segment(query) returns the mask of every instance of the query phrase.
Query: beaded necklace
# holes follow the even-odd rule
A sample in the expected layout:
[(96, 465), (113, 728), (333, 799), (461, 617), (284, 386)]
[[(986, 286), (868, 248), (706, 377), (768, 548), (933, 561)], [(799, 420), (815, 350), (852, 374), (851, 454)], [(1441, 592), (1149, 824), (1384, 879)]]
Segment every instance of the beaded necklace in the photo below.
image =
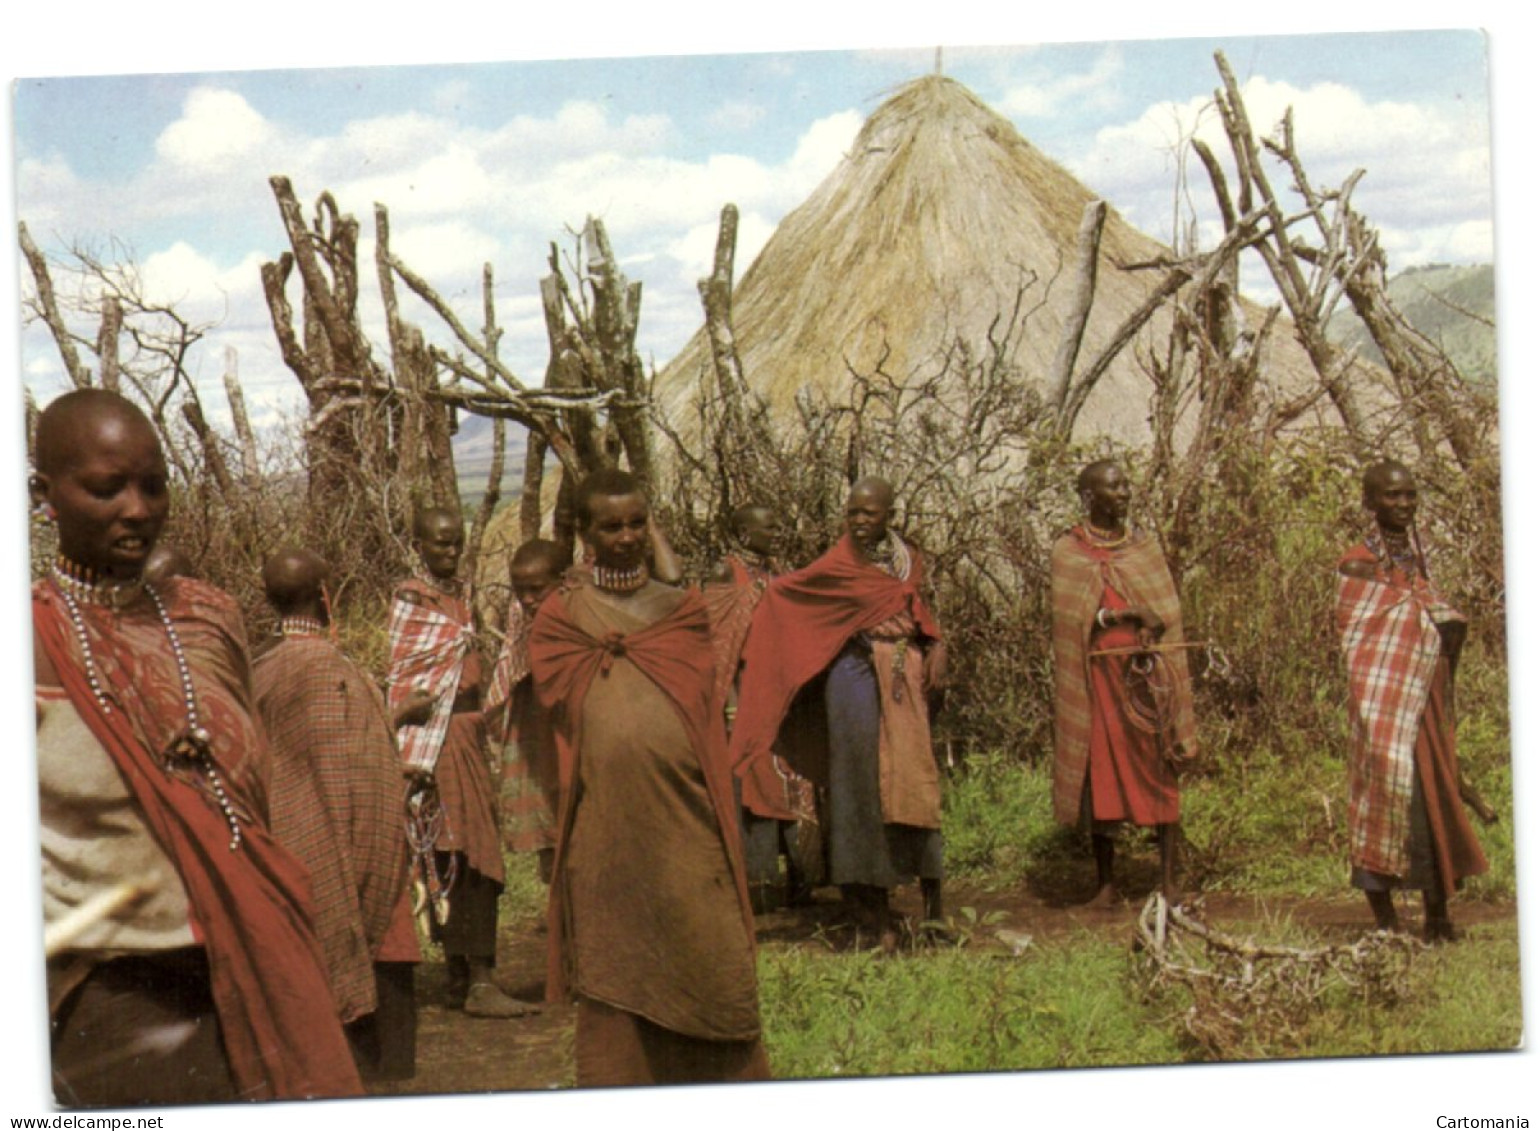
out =
[(1429, 577), (1420, 539), (1413, 528), (1394, 536), (1385, 531), (1376, 522), (1366, 541), (1367, 546), (1379, 561), (1391, 568), (1399, 567), (1408, 578)]
[(71, 561), (61, 554), (56, 556), (50, 567), (50, 575), (67, 601), (100, 606), (118, 610), (133, 602), (146, 586), (142, 578), (121, 582), (111, 582), (101, 578), (94, 570)]
[(649, 574), (645, 561), (630, 569), (616, 569), (595, 564), (592, 568), (592, 575), (594, 586), (610, 592), (625, 593), (635, 592), (645, 586), (649, 579)]
[(905, 543), (888, 530), (881, 540), (868, 548), (865, 553), (867, 560), (887, 574), (900, 580), (907, 580), (911, 569), (911, 558)]
[(424, 568), (416, 574), (417, 578), (426, 585), (440, 592), (450, 596), (459, 596), (461, 589), (461, 580), (457, 577), (442, 579), (437, 577)]
[(276, 635), (283, 637), (318, 637), (326, 635), (326, 628), (315, 617), (295, 615), (281, 617), (276, 630)]
[(102, 686), (81, 604), (93, 604), (119, 611), (141, 592), (149, 597), (166, 634), (182, 688), (186, 723), (167, 748), (167, 770), (178, 759), (202, 772), (231, 831), (230, 850), (238, 850), (242, 837), (238, 819), (212, 756), (212, 734), (202, 725), (189, 666), (177, 630), (156, 588), (138, 579), (128, 583), (106, 583), (99, 581), (93, 571), (60, 557), (50, 569), (51, 578), (64, 604), (79, 644), (88, 685), (104, 715), (112, 715), (112, 706)]
[(1087, 536), (1087, 540), (1097, 547), (1105, 549), (1115, 549), (1126, 543), (1132, 535), (1132, 527), (1125, 525), (1121, 534), (1110, 531), (1105, 531), (1095, 526), (1087, 518), (1082, 525), (1082, 529)]

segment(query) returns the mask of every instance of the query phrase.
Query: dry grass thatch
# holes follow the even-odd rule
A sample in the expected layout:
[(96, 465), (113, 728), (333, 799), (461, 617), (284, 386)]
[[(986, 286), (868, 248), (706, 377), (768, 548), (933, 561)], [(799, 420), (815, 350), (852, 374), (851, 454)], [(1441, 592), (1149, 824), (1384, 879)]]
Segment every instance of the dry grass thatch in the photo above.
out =
[[(1023, 285), (1028, 285), (1013, 362), (1027, 380), (1041, 382), (1048, 371), (1068, 308), (1076, 235), (1083, 209), (1094, 195), (958, 82), (933, 75), (904, 85), (869, 118), (848, 155), (805, 203), (787, 216), (734, 290), (733, 321), (746, 378), (779, 419), (791, 410), (796, 391), (808, 385), (837, 400), (849, 382), (847, 366), (869, 374), (882, 358), (885, 371), (900, 378), (929, 371), (957, 337), (983, 350), (992, 323), (1009, 314)], [(1082, 356), (1098, 349), (1159, 283), (1161, 271), (1120, 271), (1119, 265), (1149, 261), (1171, 252), (1109, 211), (1101, 246), (1102, 262)], [(1125, 350), (1097, 387), (1080, 418), (1080, 434), (1106, 433), (1132, 443), (1147, 437), (1150, 383), (1138, 367), (1134, 350)], [(666, 417), (687, 427), (689, 402), (711, 362), (709, 343), (702, 331), (658, 374), (654, 392)], [(1308, 360), (1282, 323), (1275, 328), (1268, 368), (1274, 386), (1293, 392), (1315, 380)], [(1164, 340), (1170, 320), (1161, 312), (1147, 326), (1142, 340)]]

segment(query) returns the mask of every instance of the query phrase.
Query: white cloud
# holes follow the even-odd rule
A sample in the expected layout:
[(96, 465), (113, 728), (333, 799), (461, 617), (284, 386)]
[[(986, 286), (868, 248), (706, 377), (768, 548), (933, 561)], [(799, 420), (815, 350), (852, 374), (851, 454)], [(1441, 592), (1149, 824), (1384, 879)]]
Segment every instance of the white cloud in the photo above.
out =
[(236, 92), (200, 86), (189, 93), (184, 103), (182, 117), (167, 127), (156, 140), (155, 147), (158, 155), (172, 164), (198, 169), (227, 165), (258, 150), (273, 137), (273, 127)]
[(799, 201), (832, 172), (850, 149), (864, 122), (863, 116), (854, 110), (847, 110), (814, 121), (801, 138), (787, 167), (788, 189), (796, 194)]
[(1099, 54), (1088, 71), (1068, 74), (1055, 73), (1039, 82), (1027, 82), (1010, 85), (997, 107), (1011, 117), (1040, 118), (1055, 113), (1066, 100), (1072, 98), (1083, 104), (1088, 100), (1095, 104), (1105, 104), (1114, 97), (1115, 79), (1123, 68), (1123, 57), (1116, 45), (1110, 45)]
[[(60, 159), (33, 159), (22, 163), (21, 210), (49, 221), (46, 234), (113, 233), (141, 242), (140, 264), (146, 284), (201, 323), (210, 323), (201, 360), (217, 397), (225, 345), (239, 349), (243, 379), (265, 414), (293, 403), (299, 391), (278, 356), (261, 291), (258, 267), (288, 247), (267, 180), (274, 172), (288, 175), (310, 221), (316, 196), (325, 189), (360, 223), (360, 312), (367, 334), (385, 351), (373, 264), (373, 204), (382, 201), (391, 213), (393, 250), (453, 304), (467, 325), (480, 325), (480, 270), (485, 261), (494, 263), (505, 359), (532, 380), (543, 370), (546, 341), (537, 291), (551, 240), (570, 247), (569, 231), (591, 214), (604, 219), (617, 253), (646, 288), (640, 347), (665, 362), (701, 321), (695, 281), (708, 270), (720, 210), (729, 200), (740, 207), (739, 270), (751, 263), (779, 220), (840, 162), (864, 120), (854, 109), (812, 122), (783, 162), (724, 151), (686, 159), (675, 154), (676, 128), (667, 115), (616, 115), (605, 102), (572, 99), (548, 115), (514, 114), (492, 127), (470, 127), (427, 108), (336, 123), (327, 133), (304, 134), (266, 120), (235, 92), (204, 86), (187, 95), (177, 120), (160, 132), (149, 164), (134, 178), (84, 182)], [(403, 290), (403, 311), (443, 342), (435, 317)], [(755, 113), (746, 105), (730, 110), (748, 121)], [(445, 88), (433, 105), (464, 93)], [(290, 279), (290, 298), (298, 307), (298, 283)]]
[[(1335, 190), (1358, 167), (1367, 171), (1354, 192), (1353, 203), (1382, 232), (1393, 270), (1439, 257), (1465, 259), (1490, 236), (1489, 159), (1485, 132), (1471, 132), (1440, 108), (1401, 101), (1368, 102), (1358, 91), (1338, 83), (1322, 83), (1305, 89), (1255, 76), (1242, 87), (1252, 128), (1269, 137), (1291, 105), (1295, 146), (1315, 187)], [(1237, 185), (1221, 123), (1207, 99), (1196, 98), (1181, 104), (1165, 103), (1148, 106), (1136, 119), (1099, 131), (1091, 148), (1070, 163), (1073, 171), (1147, 233), (1168, 241), (1171, 236), (1171, 204), (1180, 143), (1195, 132), (1222, 158), (1233, 194)], [(1213, 216), (1212, 193), (1201, 165), (1189, 154), (1185, 155), (1191, 197), (1201, 216)], [(1296, 204), (1287, 169), (1269, 155), (1264, 155), (1266, 172), (1288, 209)]]
[(21, 221), (26, 222), (37, 239), (43, 231), (57, 228), (68, 222), (70, 215), (69, 203), (77, 198), (83, 189), (80, 180), (64, 160), (56, 155), (44, 159), (24, 158), (18, 161), (16, 169), (16, 191)]

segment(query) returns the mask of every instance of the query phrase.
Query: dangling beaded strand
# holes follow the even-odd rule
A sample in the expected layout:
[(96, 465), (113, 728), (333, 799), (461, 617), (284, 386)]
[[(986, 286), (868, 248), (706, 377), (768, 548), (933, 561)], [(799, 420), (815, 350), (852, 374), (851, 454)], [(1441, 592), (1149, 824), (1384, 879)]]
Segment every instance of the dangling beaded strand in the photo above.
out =
[(58, 590), (65, 606), (81, 649), (85, 674), (91, 691), (105, 715), (112, 715), (112, 708), (101, 685), (97, 668), (79, 605), (74, 595), (65, 586), (59, 586)]
[(181, 682), (187, 721), (185, 728), (170, 747), (170, 755), (197, 764), (204, 774), (231, 831), (230, 850), (238, 849), (242, 839), (238, 819), (212, 757), (212, 735), (201, 724), (191, 675), (180, 640), (168, 612), (155, 588), (140, 581), (116, 585), (98, 582), (92, 572), (61, 557), (52, 565), (51, 576), (63, 602), (80, 646), (84, 670), (93, 695), (105, 715), (111, 715), (113, 709), (101, 684), (100, 675), (80, 606), (83, 601), (116, 609), (120, 608), (141, 591), (149, 596), (166, 633)]
[(208, 779), (210, 787), (231, 831), (230, 850), (235, 851), (240, 847), (242, 836), (237, 816), (212, 757), (212, 735), (201, 724), (190, 670), (180, 640), (170, 616), (154, 586), (147, 586), (146, 591), (154, 604), (170, 644), (182, 686), (187, 721), (186, 728), (171, 746), (170, 753), (198, 764)]

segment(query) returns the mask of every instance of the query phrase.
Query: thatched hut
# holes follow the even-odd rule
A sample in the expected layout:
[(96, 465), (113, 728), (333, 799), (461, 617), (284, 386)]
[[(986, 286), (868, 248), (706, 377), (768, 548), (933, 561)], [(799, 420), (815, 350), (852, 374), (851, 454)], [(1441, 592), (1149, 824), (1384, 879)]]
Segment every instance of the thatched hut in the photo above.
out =
[[(806, 201), (785, 218), (734, 289), (733, 325), (747, 382), (769, 404), (773, 419), (789, 411), (798, 390), (807, 385), (835, 396), (848, 385), (850, 369), (869, 374), (881, 357), (884, 371), (903, 380), (925, 373), (959, 337), (981, 353), (992, 325), (999, 339), (1020, 294), (1025, 290), (1014, 360), (1025, 380), (1043, 382), (1049, 370), (1071, 300), (1077, 230), (1092, 193), (956, 80), (930, 75), (903, 86), (869, 117), (847, 156)], [(1081, 354), (1098, 349), (1160, 282), (1160, 270), (1124, 270), (1172, 253), (1109, 210), (1100, 243), (1101, 266)], [(1147, 435), (1151, 385), (1132, 349), (1125, 349), (1096, 387), (1079, 418), (1076, 435), (1108, 434), (1134, 443)], [(711, 347), (703, 329), (657, 376), (654, 392), (666, 415), (689, 432), (688, 406), (711, 366)], [(1283, 324), (1274, 328), (1264, 367), (1271, 386), (1294, 393), (1316, 379), (1304, 353)], [(1141, 341), (1162, 341), (1169, 332), (1170, 315), (1159, 313), (1148, 323)]]

